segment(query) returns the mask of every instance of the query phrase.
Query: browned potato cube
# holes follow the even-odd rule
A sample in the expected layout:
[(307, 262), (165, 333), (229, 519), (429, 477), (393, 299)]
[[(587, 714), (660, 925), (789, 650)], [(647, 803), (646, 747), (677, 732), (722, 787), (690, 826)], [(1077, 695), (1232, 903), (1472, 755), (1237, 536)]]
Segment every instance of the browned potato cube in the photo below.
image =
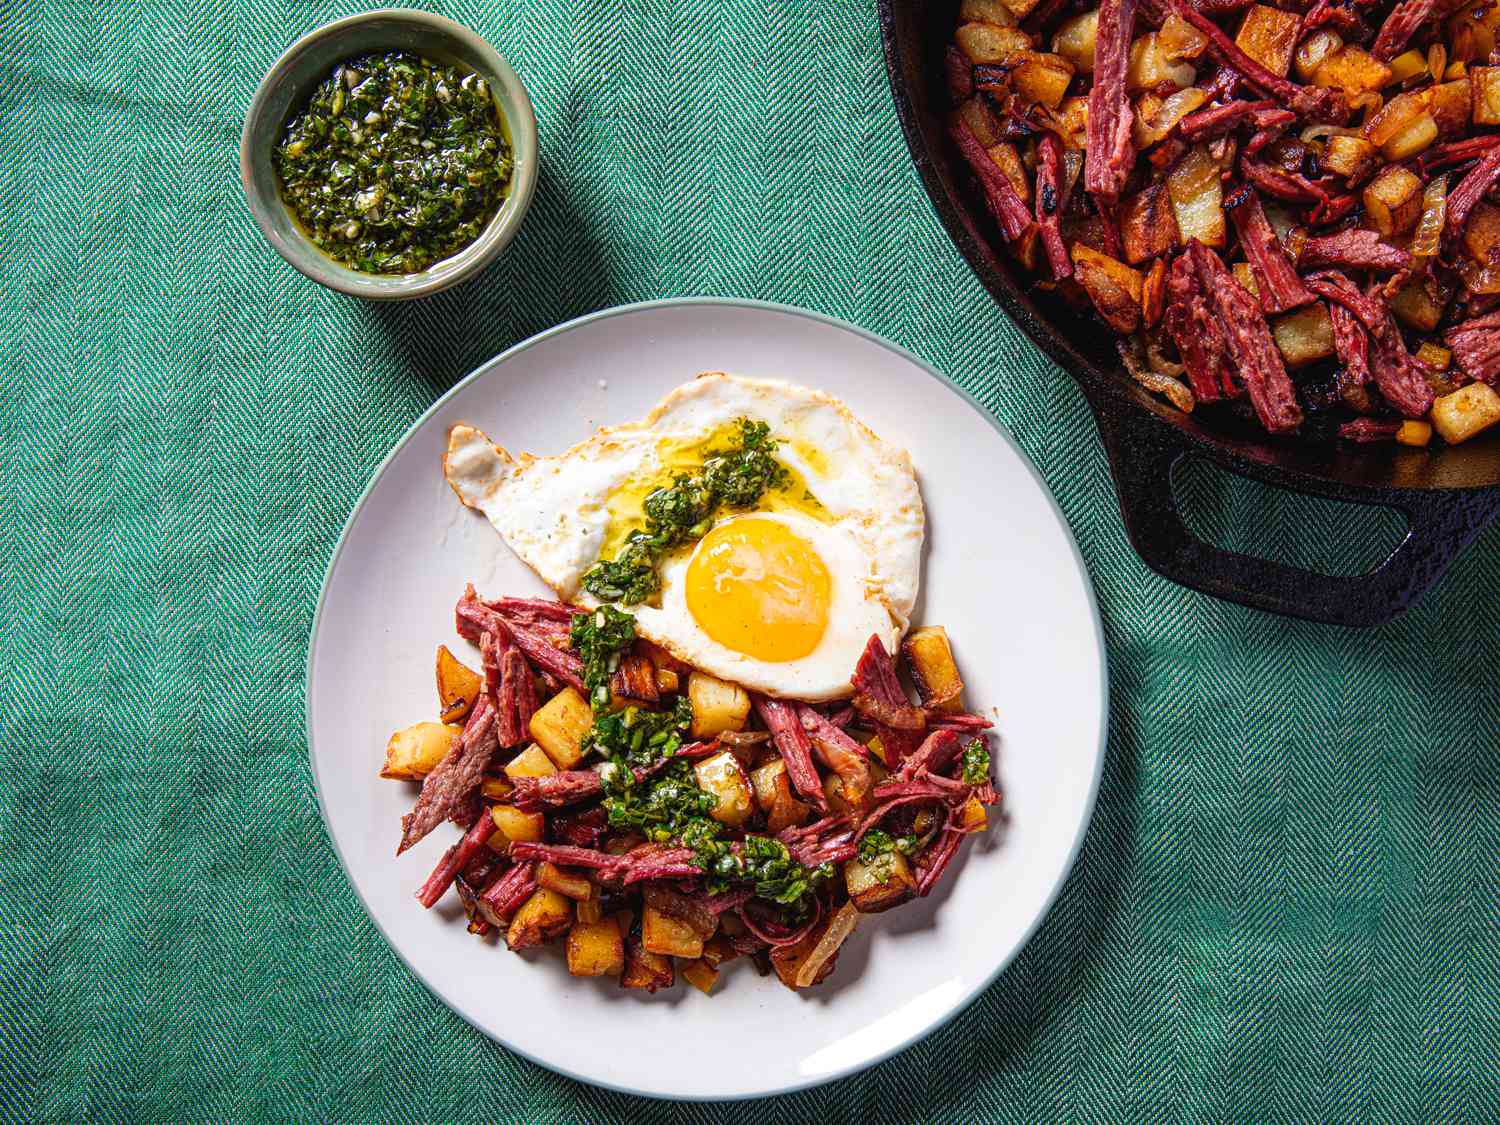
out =
[(1472, 92), (1472, 108), (1471, 119), (1475, 125), (1500, 125), (1500, 67), (1484, 66), (1469, 68), (1468, 74), (1471, 80)]
[(572, 902), (549, 888), (539, 887), (537, 891), (519, 908), (509, 927), (506, 937), (507, 944), (513, 951), (529, 948), (542, 944), (564, 934), (572, 923), (573, 913)]
[(798, 800), (792, 790), (784, 762), (776, 757), (754, 770), (751, 776), (757, 803), (767, 819), (767, 831), (774, 835), (788, 828), (806, 823), (812, 811), (811, 806)]
[(707, 739), (728, 731), (738, 731), (743, 729), (750, 713), (751, 703), (748, 693), (737, 685), (720, 680), (703, 672), (694, 671), (688, 677), (688, 695), (694, 710), (690, 734), (697, 739)]
[(639, 941), (632, 938), (626, 940), (626, 955), (625, 968), (620, 982), (622, 987), (645, 990), (653, 993), (660, 988), (671, 988), (675, 983), (675, 969), (671, 957), (653, 953), (645, 949)]
[(591, 899), (594, 895), (594, 885), (585, 877), (578, 873), (566, 871), (546, 860), (537, 865), (537, 880), (540, 886), (549, 888), (576, 902)]
[(1258, 285), (1253, 272), (1248, 263), (1238, 262), (1232, 265), (1231, 271), (1236, 281), (1252, 295), (1258, 297), (1259, 293)]
[(1381, 146), (1382, 154), (1390, 161), (1404, 161), (1427, 149), (1439, 137), (1439, 129), (1436, 121), (1430, 113), (1423, 113)]
[(1320, 62), (1312, 76), (1313, 85), (1340, 90), (1352, 97), (1367, 91), (1380, 89), (1390, 80), (1390, 68), (1359, 46), (1349, 44), (1330, 51)]
[(1428, 76), (1429, 70), (1426, 51), (1413, 48), (1401, 53), (1389, 61), (1388, 65), (1391, 75), (1387, 84), (1402, 85), (1413, 79)]
[(657, 668), (655, 673), (657, 690), (659, 694), (669, 694), (678, 692), (680, 688), (680, 678), (678, 673), (670, 669), (664, 668)]
[(1378, 232), (1385, 237), (1404, 233), (1416, 223), (1421, 211), (1423, 185), (1421, 180), (1409, 170), (1396, 164), (1386, 166), (1364, 190), (1363, 199), (1367, 211)]
[[(981, 145), (987, 148), (1001, 142), (1002, 124), (991, 109), (987, 100), (982, 97), (974, 97), (962, 103), (958, 109), (958, 115), (974, 135)], [(680, 674), (685, 675), (685, 671), (679, 670)]]
[(1452, 354), (1451, 350), (1429, 340), (1422, 342), (1412, 357), (1433, 373), (1440, 373), (1446, 370), (1451, 362)]
[(941, 626), (929, 626), (910, 631), (902, 646), (903, 656), (923, 704), (947, 712), (961, 711), (963, 682), (959, 674), (945, 628)]
[(1179, 242), (1176, 221), (1167, 190), (1163, 184), (1157, 183), (1123, 199), (1118, 214), (1125, 260), (1132, 266), (1141, 264), (1152, 258), (1170, 253)]
[(504, 773), (513, 781), (522, 777), (536, 777), (549, 776), (558, 772), (557, 768), (547, 754), (539, 746), (533, 745), (526, 748), (504, 767)]
[(714, 795), (718, 802), (710, 814), (713, 819), (731, 827), (743, 826), (753, 810), (751, 784), (739, 762), (732, 753), (725, 751), (699, 761), (694, 768), (696, 783), (699, 788)]
[(1064, 21), (1053, 35), (1052, 48), (1054, 52), (1068, 61), (1078, 73), (1091, 74), (1093, 69), (1099, 13), (1095, 8), (1072, 17)]
[(493, 805), (489, 812), (496, 831), (487, 841), (488, 847), (504, 853), (511, 842), (542, 842), (545, 831), (545, 814), (538, 812), (531, 813), (523, 812), (512, 805)]
[(436, 655), (436, 684), (440, 704), (442, 721), (448, 723), (461, 723), (468, 715), (479, 695), (482, 685), (482, 676), (457, 660), (446, 646), (439, 645)]
[(619, 666), (610, 679), (610, 689), (612, 700), (619, 704), (633, 704), (652, 708), (659, 702), (660, 694), (657, 684), (657, 670), (648, 656), (640, 653), (631, 653), (622, 657)]
[(1162, 49), (1158, 33), (1150, 31), (1134, 40), (1130, 46), (1127, 64), (1126, 83), (1128, 92), (1135, 93), (1169, 87), (1184, 89), (1193, 85), (1196, 73), (1191, 61), (1170, 59)]
[(625, 944), (618, 927), (613, 919), (603, 919), (590, 922), (578, 921), (569, 931), (565, 947), (569, 974), (582, 977), (619, 976), (625, 969)]
[(1425, 421), (1407, 419), (1402, 421), (1395, 437), (1396, 442), (1403, 445), (1414, 447), (1426, 447), (1430, 442), (1433, 431), (1432, 425)]
[(1027, 173), (1014, 145), (1007, 142), (1001, 142), (988, 147), (987, 152), (991, 159), (1004, 173), (1023, 202), (1030, 205), (1032, 197), (1031, 180)]
[(1005, 27), (990, 23), (973, 22), (960, 25), (955, 33), (955, 42), (972, 63), (996, 65), (1007, 63), (1015, 54), (1032, 49), (1032, 41), (1026, 33), (1015, 27)]
[(566, 687), (550, 699), (532, 715), (529, 725), (529, 733), (559, 770), (572, 769), (583, 757), (582, 740), (592, 730), (593, 718), (591, 707), (574, 688)]
[(1015, 27), (1017, 18), (1002, 0), (963, 0), (959, 12), (959, 20), (996, 24), (1003, 27)]
[(422, 722), (395, 732), (387, 744), (385, 761), (379, 775), (383, 778), (401, 780), (421, 780), (453, 749), (462, 733), (462, 727), (436, 722)]
[(1288, 366), (1293, 368), (1307, 365), (1335, 354), (1332, 323), (1326, 308), (1320, 301), (1275, 318), (1272, 324), (1273, 337)]
[(1235, 41), (1242, 50), (1277, 75), (1284, 77), (1288, 76), (1302, 18), (1296, 13), (1256, 4), (1246, 12)]
[(1109, 256), (1078, 242), (1071, 245), (1070, 254), (1075, 266), (1075, 276), (1089, 296), (1102, 318), (1115, 330), (1122, 333), (1134, 332), (1140, 320), (1143, 277), (1139, 272)]
[(1055, 109), (1061, 102), (1073, 77), (1073, 67), (1059, 55), (1026, 51), (1020, 64), (1010, 73), (1010, 86), (1021, 100)]
[(642, 919), (642, 943), (646, 951), (661, 955), (696, 959), (702, 955), (704, 938), (700, 937), (691, 925), (681, 919), (670, 916), (648, 905), (643, 908)]
[(1500, 394), (1486, 384), (1475, 382), (1434, 400), (1430, 415), (1431, 422), (1441, 436), (1450, 444), (1458, 444), (1500, 422)]
[(986, 808), (977, 798), (970, 796), (961, 809), (955, 825), (958, 831), (966, 833), (976, 833), (985, 831), (988, 827), (988, 820)]
[(1474, 207), (1463, 231), (1463, 246), (1468, 256), (1481, 266), (1486, 266), (1500, 262), (1500, 208), (1481, 199)]
[(704, 994), (709, 994), (714, 986), (719, 976), (719, 971), (704, 959), (698, 959), (685, 962), (681, 967), (682, 977)]
[(908, 900), (915, 892), (916, 884), (906, 857), (893, 850), (868, 863), (857, 858), (846, 862), (844, 868), (846, 887), (850, 900), (863, 913), (878, 913), (892, 908)]
[(1222, 187), (1219, 169), (1203, 145), (1190, 149), (1167, 176), (1167, 184), (1181, 240), (1184, 244), (1194, 238), (1213, 248), (1223, 248), (1226, 243), (1225, 217), (1222, 205)]
[(1324, 153), (1321, 159), (1321, 166), (1325, 170), (1344, 177), (1351, 186), (1362, 181), (1376, 169), (1381, 161), (1377, 148), (1359, 136), (1335, 136), (1326, 137)]
[(1415, 330), (1429, 332), (1434, 331), (1441, 320), (1450, 295), (1430, 277), (1424, 279), (1411, 281), (1401, 288), (1391, 300), (1391, 310), (1401, 323)]
[(1433, 88), (1433, 98), (1430, 111), (1440, 134), (1449, 135), (1466, 130), (1470, 123), (1472, 112), (1471, 81), (1465, 77), (1460, 79), (1441, 83)]

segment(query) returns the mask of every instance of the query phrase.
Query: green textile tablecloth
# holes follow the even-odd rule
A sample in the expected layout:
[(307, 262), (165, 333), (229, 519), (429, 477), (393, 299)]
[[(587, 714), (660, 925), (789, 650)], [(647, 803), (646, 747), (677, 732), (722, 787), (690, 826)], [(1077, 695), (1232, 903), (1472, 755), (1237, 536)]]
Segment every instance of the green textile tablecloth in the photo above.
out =
[[(945, 238), (912, 172), (890, 107), (871, 0), (490, 1), (434, 5), (487, 35), (523, 74), (537, 105), (544, 165), (531, 217), (507, 256), (476, 283), (419, 303), (377, 307), (327, 293), (284, 266), (253, 228), (236, 181), (238, 133), (254, 84), (291, 38), (357, 5), (299, 1), (228, 4), (6, 0), (0, 8), (0, 316), (4, 361), (0, 605), (4, 738), (0, 781), (0, 1113), (15, 1119), (828, 1120), (1475, 1120), (1500, 1107), (1500, 704), (1499, 533), (1482, 540), (1414, 612), (1363, 633), (1290, 623), (1181, 590), (1150, 574), (1127, 547), (1095, 429), (1074, 386), (1005, 320)], [(1059, 903), (1020, 959), (951, 1026), (872, 1072), (766, 1106), (670, 1106), (599, 1092), (524, 1063), (453, 1016), (408, 973), (367, 919), (336, 861), (317, 812), (303, 734), (303, 659), (321, 575), (347, 512), (382, 455), (435, 397), (484, 359), (551, 324), (616, 303), (681, 294), (734, 295), (795, 303), (850, 319), (913, 350), (964, 384), (1011, 429), (1055, 490), (1096, 582), (1112, 661), (1112, 734), (1095, 823)], [(1187, 484), (1198, 527), (1221, 541), (1346, 570), (1372, 561), (1396, 533), (1384, 520), (1196, 474)]]

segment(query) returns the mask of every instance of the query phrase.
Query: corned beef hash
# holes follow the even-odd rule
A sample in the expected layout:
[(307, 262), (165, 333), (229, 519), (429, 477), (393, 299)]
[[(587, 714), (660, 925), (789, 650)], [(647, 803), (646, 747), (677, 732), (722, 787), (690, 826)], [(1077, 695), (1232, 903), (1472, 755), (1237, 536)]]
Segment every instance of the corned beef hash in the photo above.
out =
[(870, 433), (839, 400), (801, 386), (708, 373), (672, 392), (641, 422), (606, 428), (556, 457), (511, 454), (468, 425), (451, 429), (443, 472), (463, 503), (485, 514), (508, 545), (556, 593), (556, 600), (463, 593), (456, 606), (456, 632), (478, 652), (468, 664), (442, 645), (436, 656), (438, 718), (397, 731), (388, 743), (382, 777), (422, 783), (398, 855), (449, 819), (463, 831), (416, 894), (426, 908), (454, 888), (477, 935), (499, 934), (513, 951), (563, 939), (570, 974), (618, 977), (623, 987), (655, 991), (682, 976), (708, 993), (726, 962), (742, 956), (797, 990), (824, 980), (858, 919), (930, 893), (968, 835), (983, 831), (999, 798), (990, 769), (989, 720), (965, 709), (961, 677), (943, 627), (912, 628), (926, 518), (909, 456)]
[(1068, 300), (1093, 310), (1116, 333), (1125, 366), (1140, 383), (1186, 412), (1204, 406), (1243, 413), (1271, 434), (1425, 446), (1435, 430), (1448, 443), (1459, 443), (1500, 421), (1500, 208), (1494, 197), (1500, 177), (1500, 6), (1491, 0), (1101, 0), (963, 0), (947, 63), (951, 137), (976, 176), (1004, 243), (1020, 262)]

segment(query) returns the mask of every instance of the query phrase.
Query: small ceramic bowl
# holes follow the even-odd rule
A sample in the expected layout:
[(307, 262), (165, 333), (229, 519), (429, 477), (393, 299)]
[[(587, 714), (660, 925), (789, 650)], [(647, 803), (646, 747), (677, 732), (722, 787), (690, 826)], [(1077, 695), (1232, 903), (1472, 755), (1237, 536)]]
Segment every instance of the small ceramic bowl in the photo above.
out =
[[(294, 43), (272, 67), (256, 91), (244, 126), (241, 149), (241, 176), (250, 211), (271, 245), (296, 269), (316, 281), (342, 293), (374, 299), (400, 299), (422, 296), (447, 288), (480, 272), (500, 254), (519, 228), (532, 198), (538, 171), (538, 147), (535, 117), (527, 92), (513, 69), (486, 41), (468, 28), (438, 15), (407, 9), (383, 9), (350, 16), (315, 30)], [(282, 201), (271, 156), (290, 112), (341, 62), (363, 53), (403, 50), (468, 69), (487, 80), (511, 143), (514, 163), (509, 196), (476, 240), (459, 252), (418, 273), (382, 275), (355, 271), (323, 253), (304, 233)]]

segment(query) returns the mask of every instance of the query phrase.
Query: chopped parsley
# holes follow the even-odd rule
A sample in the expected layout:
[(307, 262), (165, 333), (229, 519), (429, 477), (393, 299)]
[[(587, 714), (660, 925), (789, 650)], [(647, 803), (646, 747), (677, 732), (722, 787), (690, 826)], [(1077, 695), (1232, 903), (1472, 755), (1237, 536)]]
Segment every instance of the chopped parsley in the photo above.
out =
[(596, 715), (592, 729), (584, 738), (581, 748), (585, 754), (596, 749), (610, 762), (623, 768), (628, 776), (630, 767), (645, 767), (676, 754), (692, 721), (692, 704), (687, 696), (679, 695), (669, 711), (645, 711), (631, 705), (617, 712)]
[(859, 842), (859, 858), (863, 863), (872, 864), (895, 851), (909, 858), (920, 848), (920, 841), (917, 835), (911, 834), (895, 837), (877, 827), (866, 833)]
[(472, 243), (501, 207), (511, 185), (512, 153), (485, 79), (402, 51), (355, 58), (337, 66), (289, 121), (273, 155), (282, 198), (311, 240), (332, 258), (364, 273), (397, 274), (421, 271)]
[(990, 756), (983, 738), (975, 738), (969, 743), (962, 756), (962, 774), (964, 782), (969, 785), (981, 785), (989, 781), (990, 767)]
[(593, 611), (575, 614), (571, 620), (570, 643), (583, 661), (585, 689), (596, 712), (609, 705), (610, 698), (609, 680), (620, 664), (622, 655), (637, 638), (634, 617), (608, 605), (604, 605)]
[(652, 598), (661, 587), (656, 565), (670, 550), (706, 535), (719, 508), (745, 508), (753, 506), (768, 490), (785, 486), (790, 474), (775, 458), (776, 446), (767, 423), (740, 418), (736, 445), (708, 457), (697, 473), (677, 475), (671, 485), (651, 492), (642, 503), (647, 527), (632, 532), (614, 560), (599, 560), (583, 577), (584, 588), (603, 601), (634, 605)]

